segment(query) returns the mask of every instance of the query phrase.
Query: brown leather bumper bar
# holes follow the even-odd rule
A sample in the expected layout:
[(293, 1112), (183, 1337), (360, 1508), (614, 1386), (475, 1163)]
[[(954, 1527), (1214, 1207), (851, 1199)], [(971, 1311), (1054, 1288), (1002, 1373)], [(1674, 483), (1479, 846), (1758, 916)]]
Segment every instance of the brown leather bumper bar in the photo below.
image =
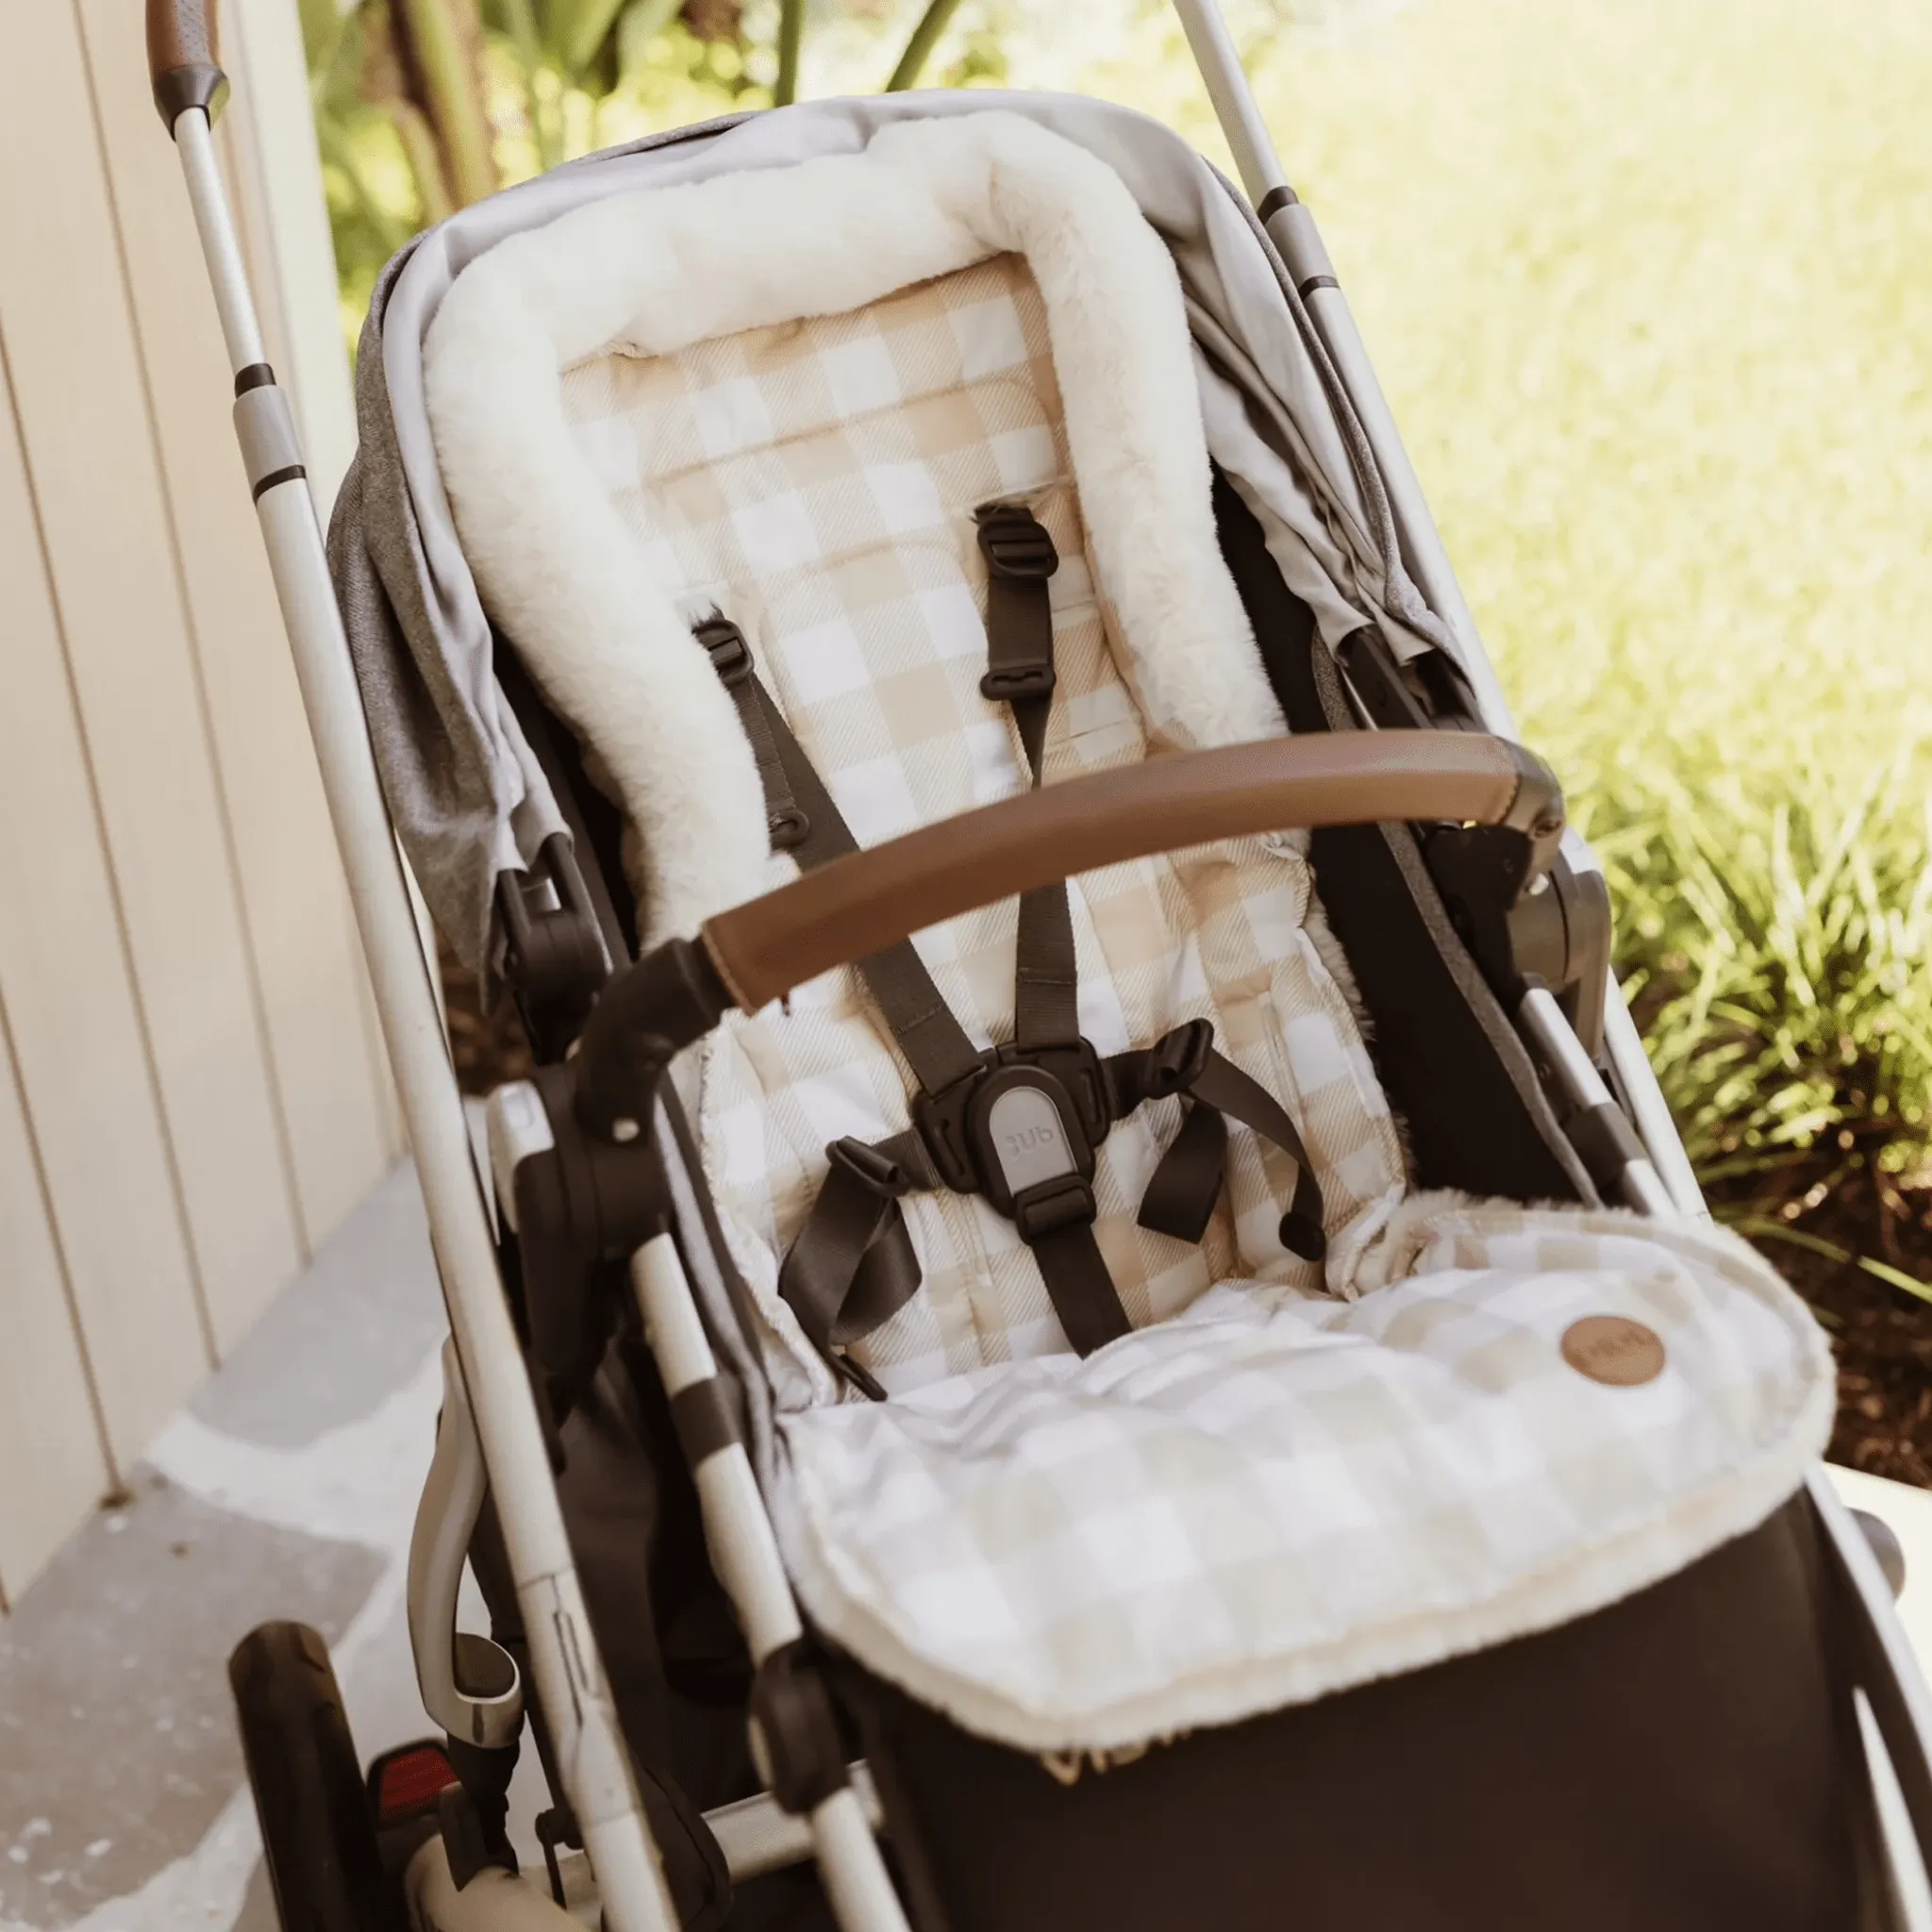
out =
[(216, 0), (146, 0), (146, 33), (151, 82), (156, 105), (171, 132), (182, 112), (199, 107), (214, 120), (226, 97), (228, 84), (216, 58)]
[(1561, 799), (1554, 779), (1533, 756), (1504, 741), (1475, 733), (1394, 730), (1268, 741), (1166, 758), (1048, 786), (951, 819), (841, 858), (705, 923), (702, 943), (736, 1005), (753, 1011), (832, 967), (867, 957), (915, 933), (980, 907), (1103, 866), (1221, 840), (1291, 828), (1400, 821), (1510, 824), (1541, 842), (1561, 830)]

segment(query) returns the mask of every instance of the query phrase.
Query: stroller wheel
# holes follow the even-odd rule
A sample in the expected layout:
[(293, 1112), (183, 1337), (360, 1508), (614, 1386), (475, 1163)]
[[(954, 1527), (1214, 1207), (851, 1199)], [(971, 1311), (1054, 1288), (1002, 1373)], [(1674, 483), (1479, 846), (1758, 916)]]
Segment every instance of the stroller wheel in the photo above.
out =
[(265, 1856), (282, 1932), (399, 1932), (403, 1916), (380, 1861), (375, 1824), (342, 1701), (323, 1639), (307, 1625), (271, 1622), (253, 1630), (233, 1651), (228, 1665), (247, 1773), (261, 1829)]

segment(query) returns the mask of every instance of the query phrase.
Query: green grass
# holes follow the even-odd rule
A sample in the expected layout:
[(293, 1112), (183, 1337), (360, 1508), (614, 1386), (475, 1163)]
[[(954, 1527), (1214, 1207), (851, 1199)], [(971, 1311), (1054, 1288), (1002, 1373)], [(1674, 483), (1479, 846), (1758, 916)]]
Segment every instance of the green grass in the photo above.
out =
[[(1924, 1217), (1932, 1124), (1932, 10), (1914, 0), (1867, 0), (1833, 8), (1776, 0), (1432, 0), (1323, 42), (1279, 36), (1256, 54), (1257, 87), (1296, 184), (1316, 210), (1527, 739), (1554, 760), (1611, 876), (1622, 972), (1694, 1162), (1731, 1215), (1784, 1234), (1828, 1202), (1883, 1221)], [(1211, 145), (1214, 134), (1172, 30), (1149, 18), (1098, 77)]]

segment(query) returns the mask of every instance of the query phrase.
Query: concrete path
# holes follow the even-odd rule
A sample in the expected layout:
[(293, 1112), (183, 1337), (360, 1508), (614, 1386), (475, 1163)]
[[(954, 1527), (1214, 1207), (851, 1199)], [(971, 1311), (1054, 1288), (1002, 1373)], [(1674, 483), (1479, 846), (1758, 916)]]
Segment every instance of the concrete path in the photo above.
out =
[[(275, 1923), (230, 1710), (225, 1658), (257, 1622), (290, 1615), (314, 1624), (327, 1638), (364, 1755), (429, 1732), (412, 1684), (402, 1597), (403, 1557), (441, 1400), (436, 1355), (445, 1328), (419, 1193), (407, 1168), (376, 1190), (199, 1395), (154, 1442), (125, 1500), (101, 1510), (0, 1624), (0, 1932), (274, 1932)], [(522, 1815), (534, 1816), (539, 1793), (523, 1778)]]
[[(125, 1498), (99, 1511), (0, 1625), (0, 1932), (276, 1932), (230, 1712), (225, 1658), (255, 1623), (289, 1615), (315, 1624), (329, 1641), (363, 1756), (428, 1732), (414, 1689), (404, 1620), (402, 1562), (440, 1401), (436, 1354), (445, 1329), (420, 1197), (408, 1169), (376, 1191), (189, 1407), (159, 1436)], [(1846, 1500), (1888, 1518), (1905, 1541), (1911, 1575), (1902, 1607), (1921, 1655), (1932, 1659), (1932, 1494), (1841, 1472)], [(513, 1827), (527, 1860), (539, 1857), (527, 1826), (544, 1799), (528, 1753), (513, 1796)], [(464, 1622), (484, 1627), (474, 1602)]]

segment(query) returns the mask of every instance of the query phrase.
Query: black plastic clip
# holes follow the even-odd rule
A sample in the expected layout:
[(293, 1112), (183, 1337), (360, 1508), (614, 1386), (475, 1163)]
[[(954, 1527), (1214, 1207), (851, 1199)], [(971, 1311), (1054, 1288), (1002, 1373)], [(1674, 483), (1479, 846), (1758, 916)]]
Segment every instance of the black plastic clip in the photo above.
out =
[(993, 574), (1020, 582), (1043, 582), (1057, 572), (1059, 558), (1050, 534), (1027, 507), (1020, 504), (989, 504), (975, 511), (979, 545)]
[(981, 695), (993, 702), (1011, 703), (1017, 700), (1050, 696), (1057, 685), (1057, 673), (1049, 662), (1008, 666), (983, 674), (979, 686)]
[[(978, 542), (988, 563), (990, 577), (990, 664), (980, 682), (980, 693), (990, 701), (1009, 703), (1049, 697), (1056, 687), (1051, 618), (1043, 587), (1058, 567), (1059, 558), (1052, 538), (1029, 508), (1020, 504), (991, 504), (975, 510)], [(1020, 595), (1015, 608), (1013, 591), (1001, 590), (1001, 582), (1035, 595)], [(1006, 618), (1000, 617), (1003, 597)]]
[(1145, 1096), (1152, 1101), (1190, 1091), (1205, 1071), (1214, 1043), (1214, 1024), (1204, 1018), (1195, 1018), (1169, 1031), (1150, 1050), (1144, 1076)]
[(753, 674), (754, 660), (748, 644), (738, 625), (722, 617), (711, 617), (696, 626), (693, 634), (710, 656), (714, 672), (726, 690), (733, 690)]
[(825, 1151), (829, 1162), (843, 1169), (873, 1193), (888, 1199), (900, 1199), (909, 1192), (913, 1185), (913, 1176), (899, 1163), (891, 1159), (871, 1144), (847, 1137), (827, 1144)]
[(567, 836), (558, 832), (544, 841), (532, 870), (501, 873), (496, 880), (497, 905), (506, 940), (501, 974), (515, 998), (536, 1058), (544, 1062), (560, 1059), (584, 1024), (597, 993), (611, 973), (610, 961), (586, 884)]
[(1090, 1225), (1097, 1219), (1097, 1203), (1091, 1182), (1077, 1172), (1059, 1175), (1021, 1191), (1012, 1198), (1012, 1221), (1023, 1241), (1030, 1246), (1053, 1233), (1070, 1225)]

